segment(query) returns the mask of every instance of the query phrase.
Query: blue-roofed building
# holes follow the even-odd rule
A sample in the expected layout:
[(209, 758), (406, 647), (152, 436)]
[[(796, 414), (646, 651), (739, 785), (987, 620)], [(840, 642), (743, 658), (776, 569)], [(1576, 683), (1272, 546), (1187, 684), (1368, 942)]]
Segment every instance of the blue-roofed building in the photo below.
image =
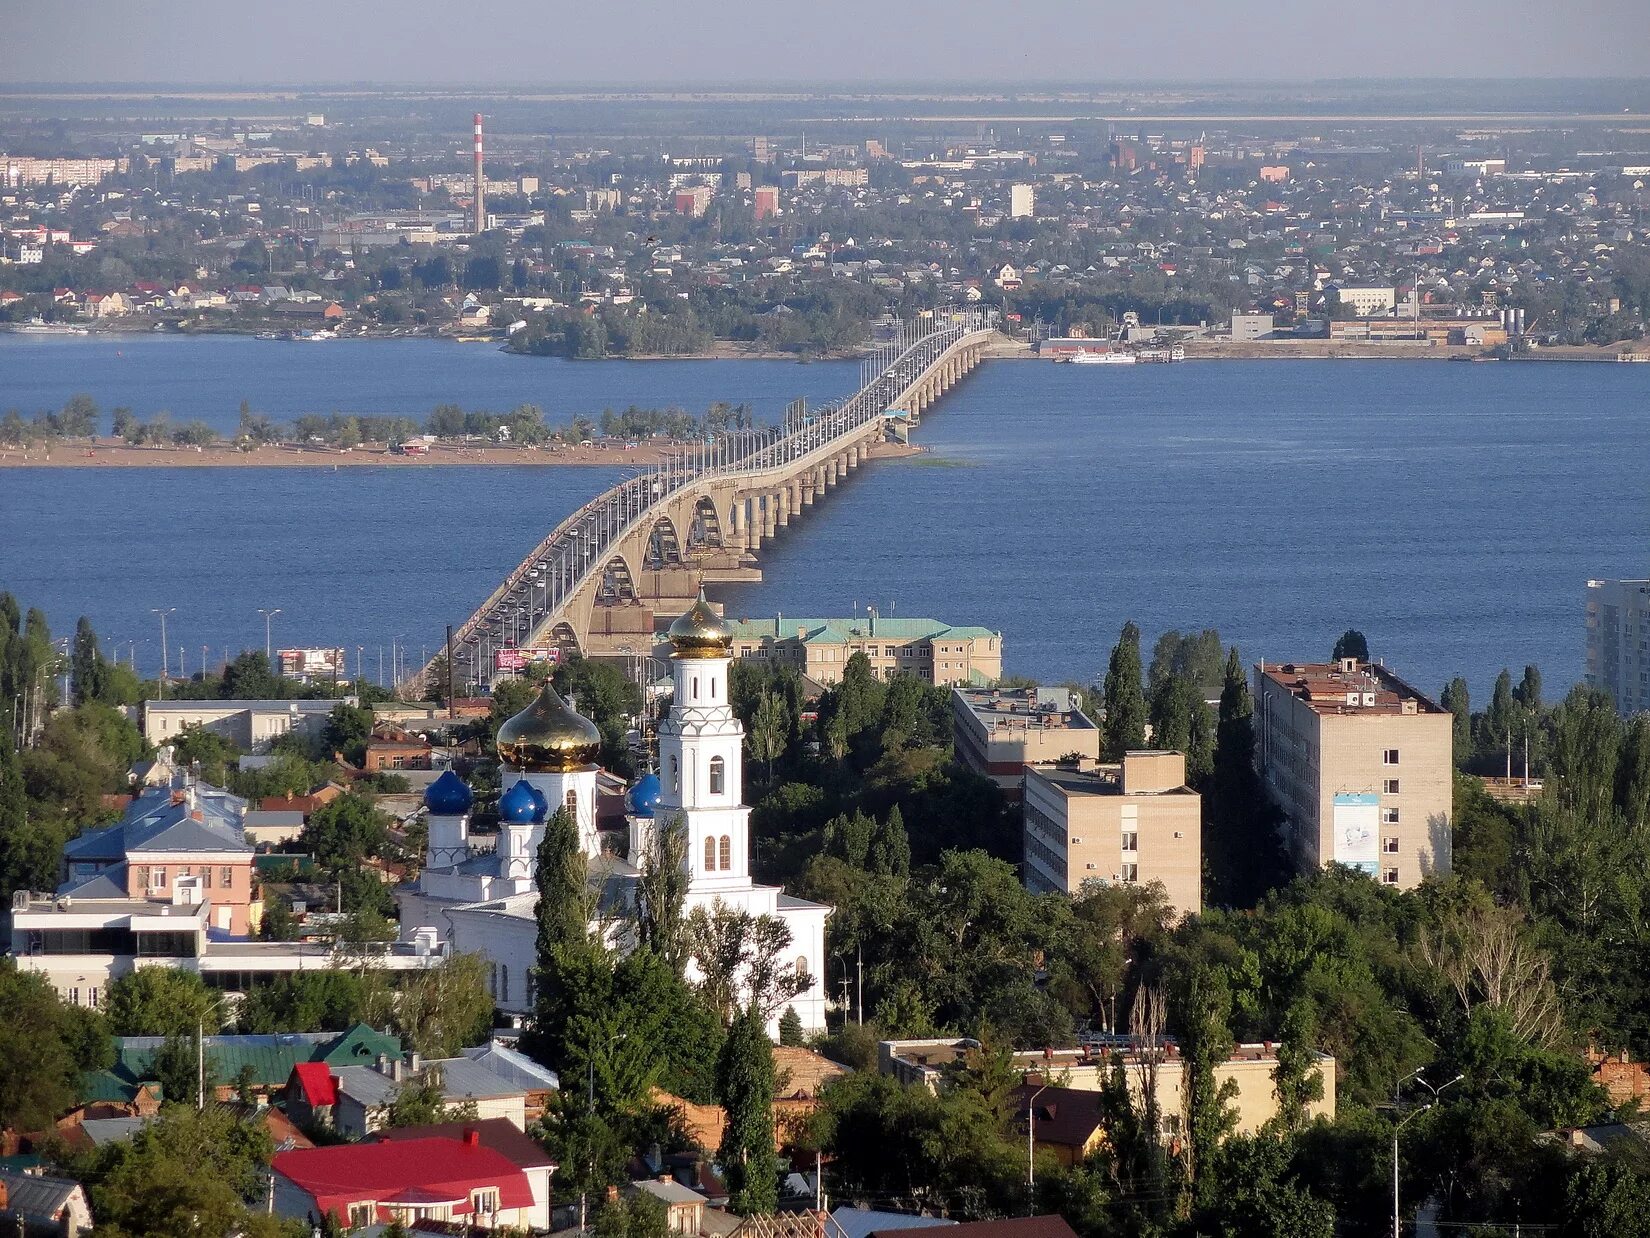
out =
[(826, 1229), (827, 1238), (869, 1238), (870, 1234), (898, 1230), (957, 1225), (956, 1221), (946, 1218), (842, 1206), (831, 1212)]

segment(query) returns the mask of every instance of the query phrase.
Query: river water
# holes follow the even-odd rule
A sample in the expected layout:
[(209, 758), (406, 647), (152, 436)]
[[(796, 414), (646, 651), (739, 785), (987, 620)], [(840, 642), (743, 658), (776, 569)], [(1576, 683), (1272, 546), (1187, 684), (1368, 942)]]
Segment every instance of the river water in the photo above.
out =
[[(1409, 361), (1254, 361), (1095, 369), (1013, 361), (986, 364), (929, 414), (917, 437), (931, 453), (863, 468), (763, 552), (764, 583), (725, 592), (730, 614), (838, 615), (872, 602), (884, 613), (984, 624), (1004, 631), (1006, 670), (1051, 679), (1090, 677), (1100, 669), (1123, 621), (1134, 618), (1151, 641), (1162, 628), (1216, 626), (1251, 659), (1323, 657), (1343, 628), (1362, 628), (1375, 653), (1430, 692), (1458, 672), (1483, 696), (1499, 667), (1539, 663), (1555, 693), (1582, 676), (1586, 579), (1650, 573), (1650, 367)], [(160, 661), (154, 607), (177, 607), (168, 625), (174, 663), (182, 646), (188, 667), (263, 639), (258, 607), (277, 607), (275, 643), (361, 646), (367, 674), (394, 638), (420, 655), (466, 614), (560, 517), (618, 476), (608, 468), (435, 468), (407, 470), (0, 470), (0, 586), (45, 609), (60, 633), (82, 612), (146, 670)], [(847, 395), (857, 374), (851, 363), (716, 362), (566, 363), (428, 341), (285, 344), (215, 338), (116, 340), (0, 340), (0, 409), (56, 407), (73, 393), (232, 427), (241, 400), (283, 419), (304, 411), (424, 412), (443, 399), (496, 410), (530, 399), (556, 418), (634, 403), (702, 409), (715, 400), (750, 401), (767, 417), (791, 398)]]

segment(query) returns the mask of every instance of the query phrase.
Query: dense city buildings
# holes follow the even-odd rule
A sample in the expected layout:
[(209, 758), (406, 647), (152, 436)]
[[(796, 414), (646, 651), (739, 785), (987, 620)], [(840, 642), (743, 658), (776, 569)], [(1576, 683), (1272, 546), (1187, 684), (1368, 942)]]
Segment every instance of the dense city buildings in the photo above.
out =
[(1608, 694), (1621, 714), (1627, 716), (1650, 711), (1650, 580), (1588, 580), (1587, 585), (1586, 624), (1586, 681), (1590, 686)]
[(1074, 693), (1064, 688), (1035, 688), (1011, 689), (954, 687), (952, 693), (953, 737), (957, 758), (976, 772), (991, 778), (1011, 801), (1019, 801), (1027, 766), (1058, 763), (1067, 758), (1098, 762), (1102, 737), (1098, 726), (1081, 709)]
[(865, 617), (826, 619), (777, 616), (771, 619), (728, 619), (735, 657), (793, 668), (817, 684), (827, 686), (839, 682), (850, 657), (863, 653), (877, 679), (887, 679), (906, 673), (938, 686), (993, 684), (1002, 675), (1002, 635), (980, 626), (952, 626), (936, 620), (916, 618), (882, 618), (872, 610)]
[(1256, 669), (1254, 688), (1255, 760), (1262, 782), (1284, 814), (1284, 833), (1296, 860), (1304, 871), (1335, 862), (1367, 874), (1388, 886), (1410, 890), (1428, 876), (1450, 872), (1453, 788), (1452, 715), (1381, 665), (1349, 658), (1333, 663), (1261, 663)]
[(164, 745), (176, 739), (189, 728), (200, 728), (221, 736), (242, 750), (253, 753), (265, 751), (274, 740), (286, 734), (319, 734), (336, 702), (332, 700), (186, 700), (151, 700), (143, 703), (144, 740), (151, 745)]
[(1119, 764), (1098, 764), (1091, 761), (1030, 765), (1025, 769), (1022, 807), (1024, 826), (1023, 876), (1028, 890), (1080, 894), (1085, 883), (1140, 885), (1160, 882), (1177, 917), (1198, 913), (1202, 905), (1201, 796), (1186, 785), (1185, 755), (1177, 752), (1127, 752)]

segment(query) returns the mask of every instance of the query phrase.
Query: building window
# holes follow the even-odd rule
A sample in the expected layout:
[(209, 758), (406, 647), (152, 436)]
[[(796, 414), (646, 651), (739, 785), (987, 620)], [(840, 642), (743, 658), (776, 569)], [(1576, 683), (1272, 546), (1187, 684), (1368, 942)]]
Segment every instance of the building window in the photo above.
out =
[(1389, 854), (1397, 854), (1399, 849), (1399, 840), (1397, 836), (1386, 836), (1383, 840), (1383, 852)]
[(471, 1191), (471, 1202), (472, 1214), (480, 1216), (496, 1216), (499, 1210), (499, 1195), (496, 1187)]
[(1400, 823), (1400, 810), (1396, 807), (1388, 807), (1382, 809), (1382, 820), (1383, 824), (1395, 825)]
[(67, 991), (67, 1004), (75, 1006), (80, 1005), (80, 989), (76, 986), (71, 986)]
[(1383, 885), (1396, 886), (1398, 883), (1398, 870), (1395, 868), (1388, 868), (1383, 871), (1381, 879)]
[(213, 881), (212, 867), (208, 865), (204, 865), (201, 870), (203, 889), (212, 889)]
[(1125, 883), (1134, 883), (1138, 881), (1138, 864), (1134, 863), (1124, 863), (1121, 867), (1121, 880)]
[(807, 960), (805, 956), (798, 956), (795, 961), (795, 975), (798, 981), (809, 978), (809, 970)]
[(87, 994), (87, 1007), (94, 1010), (98, 1008), (99, 1000), (99, 990), (96, 986), (88, 987)]
[(1126, 831), (1122, 837), (1122, 848), (1124, 852), (1136, 852), (1138, 849), (1138, 835), (1137, 831)]
[(691, 681), (691, 698), (696, 701), (699, 697), (699, 680), (697, 676), (694, 676)]
[(724, 793), (725, 773), (725, 762), (723, 757), (716, 756), (711, 759), (709, 766), (709, 794), (714, 795), (720, 795)]
[(569, 788), (566, 792), (564, 798), (564, 805), (570, 815), (576, 820), (578, 813), (578, 805), (577, 792), (575, 788)]
[(507, 964), (501, 964), (500, 968), (498, 1001), (509, 1002), (509, 980)]
[(227, 890), (232, 888), (234, 871), (232, 867), (225, 866), (220, 868), (220, 883), (223, 888)]
[(722, 835), (720, 841), (720, 871), (731, 871), (732, 865), (731, 835)]
[(680, 792), (680, 782), (678, 758), (673, 754), (670, 759), (670, 766), (671, 788), (673, 792)]
[(162, 867), (151, 869), (149, 889), (154, 890), (162, 890), (167, 886), (166, 869)]
[(704, 872), (715, 872), (716, 842), (714, 836), (707, 836), (704, 841)]
[(1383, 781), (1383, 794), (1393, 795), (1400, 793), (1400, 779), (1392, 778)]
[(1400, 763), (1400, 754), (1398, 749), (1386, 749), (1383, 753), (1383, 765), (1395, 766)]

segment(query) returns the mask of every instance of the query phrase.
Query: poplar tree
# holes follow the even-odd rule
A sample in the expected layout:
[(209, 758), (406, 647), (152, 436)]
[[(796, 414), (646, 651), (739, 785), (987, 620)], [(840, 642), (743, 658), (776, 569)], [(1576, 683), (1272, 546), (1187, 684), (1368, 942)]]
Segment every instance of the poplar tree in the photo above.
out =
[(74, 639), (71, 664), (73, 703), (77, 705), (104, 700), (107, 694), (108, 682), (108, 667), (100, 653), (95, 633), (88, 618), (82, 615), (78, 622)]
[(588, 936), (587, 863), (573, 814), (564, 806), (556, 810), (546, 822), (543, 837), (537, 852), (535, 877), (539, 896), (535, 912), (537, 926), (536, 959), (542, 990), (545, 976), (553, 974), (558, 953), (571, 946), (584, 942)]
[(1124, 625), (1119, 642), (1113, 648), (1104, 684), (1105, 716), (1103, 735), (1105, 754), (1109, 760), (1120, 760), (1124, 752), (1144, 748), (1147, 711), (1143, 688), (1138, 626), (1131, 621)]
[(776, 1210), (778, 1166), (773, 1121), (775, 1078), (771, 1043), (767, 1036), (760, 1011), (753, 1005), (738, 1014), (724, 1043), (717, 1076), (717, 1100), (726, 1113), (726, 1124), (718, 1155), (729, 1189), (729, 1209), (740, 1216), (770, 1214)]

